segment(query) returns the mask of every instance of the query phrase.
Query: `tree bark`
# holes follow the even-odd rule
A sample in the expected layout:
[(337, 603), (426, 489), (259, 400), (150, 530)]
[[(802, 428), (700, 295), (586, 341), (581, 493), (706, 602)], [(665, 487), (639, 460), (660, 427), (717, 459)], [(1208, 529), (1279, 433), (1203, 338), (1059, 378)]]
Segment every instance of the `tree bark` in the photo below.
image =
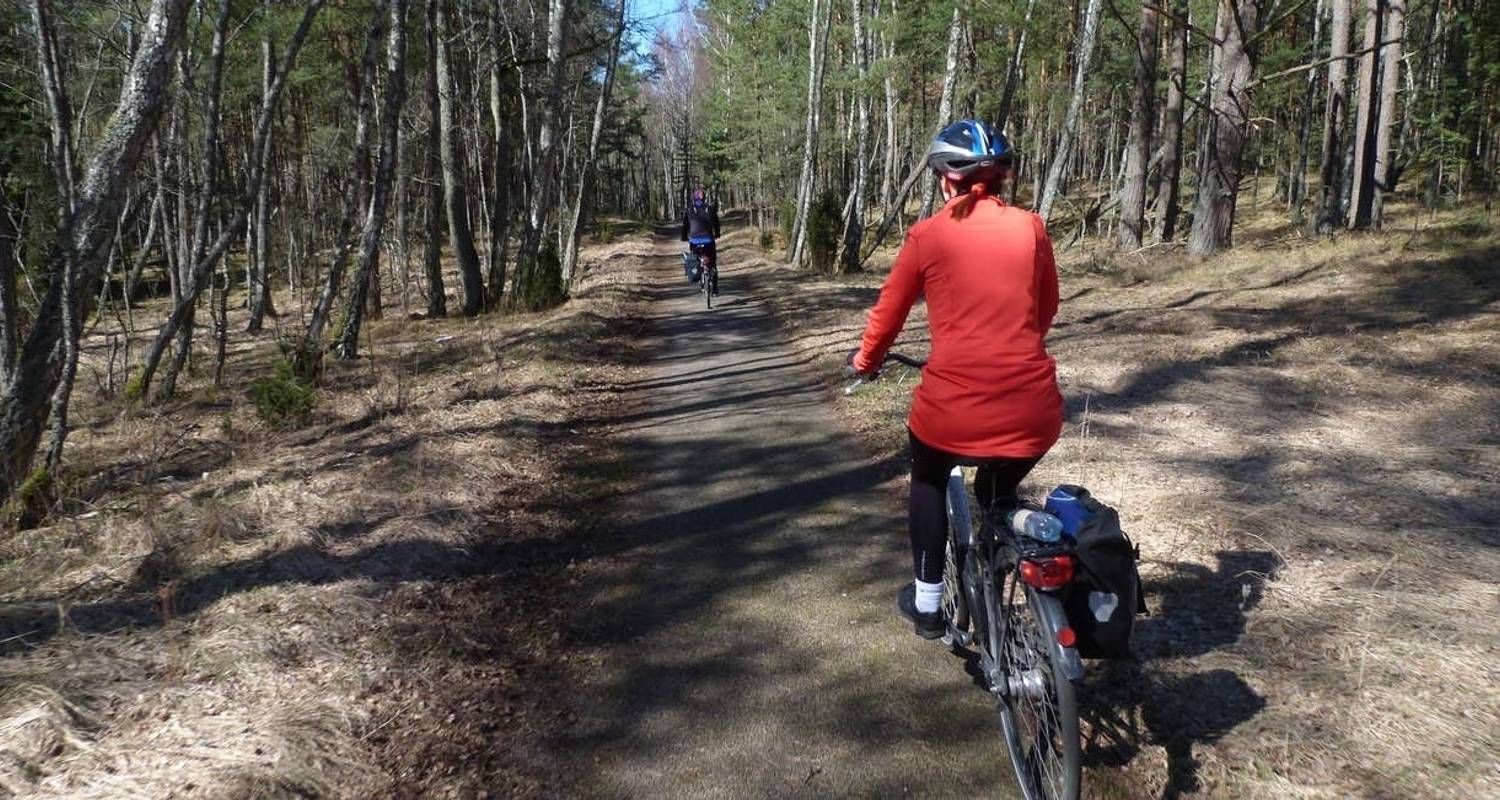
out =
[[(562, 109), (562, 81), (565, 56), (563, 50), (569, 6), (567, 0), (549, 0), (547, 43), (547, 94), (538, 131), (536, 168), (530, 180), (534, 187), (531, 194), (526, 224), (518, 257), (516, 290), (512, 294), (511, 303), (514, 307), (534, 308), (535, 290), (541, 283), (555, 280), (561, 285), (560, 264), (542, 263), (541, 250), (559, 187), (558, 165), (560, 161), (558, 147)], [(556, 268), (559, 274), (548, 274)]]
[(1371, 228), (1374, 202), (1378, 141), (1378, 123), (1380, 111), (1380, 56), (1378, 46), (1381, 40), (1387, 0), (1367, 0), (1364, 36), (1364, 51), (1359, 60), (1359, 88), (1357, 120), (1354, 138), (1354, 177), (1350, 215), (1347, 227), (1356, 230)]
[(1120, 194), (1119, 244), (1123, 249), (1132, 250), (1141, 248), (1145, 219), (1148, 162), (1151, 151), (1152, 131), (1155, 120), (1155, 88), (1158, 46), (1158, 10), (1149, 1), (1142, 3), (1135, 73), (1135, 99), (1127, 142), (1124, 179)]
[(1384, 195), (1395, 190), (1397, 152), (1401, 142), (1393, 133), (1405, 33), (1406, 0), (1385, 0), (1386, 8), (1382, 34), (1383, 45), (1380, 51), (1381, 71), (1379, 108), (1374, 163), (1373, 191), (1370, 224), (1377, 229), (1383, 226)]
[(605, 120), (605, 115), (610, 99), (626, 23), (625, 12), (625, 0), (616, 0), (616, 14), (613, 38), (599, 95), (596, 102), (588, 147), (579, 171), (577, 195), (572, 207), (565, 240), (565, 250), (562, 263), (562, 278), (565, 286), (571, 285), (574, 278), (581, 234), (581, 225), (587, 200), (592, 190), (592, 183)]
[(1241, 2), (1221, 1), (1220, 9), (1225, 21), (1222, 41), (1215, 47), (1219, 50), (1211, 105), (1210, 130), (1205, 167), (1201, 173), (1188, 252), (1200, 255), (1212, 254), (1231, 245), (1234, 216), (1241, 173), (1241, 159), (1248, 135), (1249, 107), (1248, 85), (1253, 69), (1253, 58), (1249, 42), (1256, 33), (1261, 9), (1259, 0)]
[(391, 0), (389, 12), (385, 95), (382, 113), (378, 159), (372, 195), (361, 238), (358, 262), (343, 309), (343, 324), (334, 341), (332, 349), (338, 359), (352, 359), (357, 355), (359, 338), (369, 287), (377, 280), (381, 237), (384, 225), (397, 152), (401, 110), (404, 103), (405, 83), (404, 65), (406, 0)]
[(446, 293), (441, 260), (443, 207), (442, 173), (440, 152), (442, 139), (440, 121), (441, 114), (437, 68), (434, 55), (438, 48), (436, 25), (437, 3), (442, 0), (427, 0), (426, 15), (426, 52), (427, 56), (426, 87), (428, 111), (427, 161), (425, 202), (426, 224), (424, 247), (424, 270), (428, 286), (428, 304), (426, 316), (430, 318), (441, 318), (447, 316)]
[(863, 23), (863, 5), (866, 0), (851, 0), (851, 22), (853, 30), (853, 49), (859, 83), (856, 93), (857, 120), (855, 134), (856, 143), (854, 171), (843, 235), (843, 252), (835, 271), (847, 273), (858, 271), (860, 264), (860, 250), (863, 239), (866, 191), (869, 175), (869, 153), (870, 99), (868, 89), (868, 55), (865, 29)]
[(487, 31), (492, 60), (489, 72), (489, 102), (494, 141), (491, 169), (491, 190), (493, 197), (490, 219), (489, 266), (487, 304), (489, 308), (498, 308), (504, 296), (506, 282), (511, 194), (509, 168), (511, 127), (502, 108), (500, 56), (501, 48), (500, 18), (501, 3), (493, 2), (486, 17)]
[(1028, 0), (1026, 10), (1015, 47), (1010, 56), (1007, 67), (1006, 80), (996, 115), (994, 125), (997, 130), (1004, 133), (1013, 105), (1015, 90), (1018, 85), (1027, 44), (1036, 0)]
[(1331, 0), (1331, 34), (1327, 80), (1327, 87), (1319, 173), (1321, 194), (1314, 230), (1319, 235), (1331, 235), (1341, 224), (1344, 217), (1342, 198), (1345, 124), (1348, 112), (1347, 58), (1350, 33), (1350, 0)]
[[(951, 123), (953, 99), (958, 69), (958, 55), (963, 26), (959, 7), (955, 5), (951, 19), (945, 63), (945, 70), (938, 110), (937, 131)], [(923, 194), (924, 198), (921, 217), (931, 216), (937, 193), (937, 181), (935, 172), (924, 169), (925, 174)], [(1098, 0), (1092, 0), (1097, 4)]]
[[(269, 281), (269, 228), (270, 206), (267, 182), (263, 181), (256, 195), (254, 215), (254, 261), (252, 267), (251, 297), (247, 332), (256, 333), (262, 329), (264, 317), (268, 314), (275, 316)], [(274, 71), (274, 46), (268, 35), (262, 42), (263, 70), (262, 79), (262, 97), (269, 93)], [(268, 135), (266, 147), (261, 157), (260, 169), (263, 174), (267, 170), (274, 143), (274, 130)]]
[(1049, 218), (1062, 185), (1077, 133), (1082, 104), (1085, 94), (1084, 89), (1096, 42), (1101, 0), (1088, 0), (1075, 58), (1075, 69), (1071, 95), (1059, 142), (1053, 154), (1037, 209), (1037, 213), (1045, 220)]
[(1189, 30), (1187, 0), (1175, 0), (1172, 7), (1174, 19), (1170, 41), (1168, 93), (1163, 117), (1161, 153), (1160, 189), (1158, 193), (1154, 237), (1156, 242), (1171, 241), (1175, 234), (1176, 221), (1180, 208), (1180, 185), (1188, 34)]
[(468, 217), (468, 197), (464, 166), (458, 140), (456, 88), (451, 68), (450, 28), (448, 20), (448, 0), (436, 0), (435, 16), (437, 41), (434, 56), (437, 74), (439, 106), (440, 155), (442, 168), (444, 208), (448, 224), (449, 241), (456, 258), (464, 289), (463, 315), (468, 316), (479, 314), (485, 301), (483, 279)]
[(7, 499), (27, 476), (45, 421), (47, 402), (59, 382), (62, 365), (58, 345), (63, 335), (64, 303), (74, 319), (83, 312), (82, 298), (89, 297), (113, 242), (119, 210), (142, 152), (158, 122), (173, 62), (185, 28), (187, 0), (152, 0), (143, 30), (140, 46), (123, 84), (118, 105), (100, 139), (77, 192), (74, 211), (62, 225), (59, 237), (62, 267), (53, 271), (73, 270), (79, 290), (65, 297), (63, 281), (52, 281), (37, 311), (36, 321), (21, 350), (12, 378), (0, 396), (0, 500)]

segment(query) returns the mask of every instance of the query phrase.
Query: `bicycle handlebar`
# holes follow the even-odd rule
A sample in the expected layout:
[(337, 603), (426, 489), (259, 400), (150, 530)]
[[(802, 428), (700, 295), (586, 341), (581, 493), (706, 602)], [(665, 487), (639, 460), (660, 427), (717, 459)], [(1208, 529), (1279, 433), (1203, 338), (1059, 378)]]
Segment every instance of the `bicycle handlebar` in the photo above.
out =
[[(925, 366), (926, 361), (892, 351), (886, 354), (881, 366), (883, 367), (885, 363), (894, 362), (919, 370)], [(845, 395), (851, 395), (866, 383), (879, 377), (879, 371), (871, 375), (858, 375), (844, 390)], [(846, 362), (851, 364), (858, 351), (851, 351)]]

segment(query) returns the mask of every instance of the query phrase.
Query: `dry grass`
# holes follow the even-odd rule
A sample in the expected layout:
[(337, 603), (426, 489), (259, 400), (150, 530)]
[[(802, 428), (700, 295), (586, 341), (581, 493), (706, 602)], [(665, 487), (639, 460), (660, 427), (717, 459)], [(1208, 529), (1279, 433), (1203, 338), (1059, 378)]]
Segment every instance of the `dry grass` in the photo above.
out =
[[(1250, 214), (1237, 232), (1242, 247), (1207, 261), (1159, 248), (1128, 256), (1091, 245), (1061, 252), (1063, 305), (1050, 342), (1070, 414), (1063, 438), (1032, 477), (1033, 488), (1079, 481), (1119, 507), (1146, 560), (1143, 570), (1154, 616), (1142, 621), (1136, 646), (1140, 664), (1097, 665), (1088, 680), (1089, 787), (1109, 797), (1483, 798), (1500, 796), (1500, 526), (1495, 479), (1500, 461), (1500, 229), (1471, 208), (1426, 215), (1398, 206), (1387, 232), (1305, 242), (1272, 211)], [(837, 382), (844, 354), (855, 345), (882, 274), (816, 279), (766, 262), (747, 237), (724, 248), (725, 263), (756, 266), (759, 291), (773, 299), (787, 335)], [(842, 401), (849, 420), (887, 454), (898, 450), (913, 376), (893, 367), (886, 384)], [(926, 350), (925, 310), (917, 308), (897, 349)]]
[(594, 267), (568, 305), (545, 315), (421, 321), (391, 318), (371, 324), (360, 361), (328, 364), (314, 419), (303, 429), (270, 429), (255, 418), (244, 390), (279, 357), (272, 332), (233, 349), (224, 387), (210, 388), (208, 332), (200, 336), (199, 366), (177, 399), (160, 408), (128, 409), (89, 377), (107, 374), (106, 326), (86, 344), (65, 498), (47, 527), (0, 536), (0, 797), (474, 796), (481, 788), (506, 796), (557, 796), (561, 779), (542, 746), (571, 713), (548, 694), (565, 682), (570, 660), (555, 638), (576, 536), (596, 524), (586, 507), (614, 489), (607, 481), (567, 482), (563, 477), (602, 444), (592, 437), (592, 422), (616, 400), (605, 390), (629, 346), (623, 338), (641, 244), (624, 242), (584, 253)]

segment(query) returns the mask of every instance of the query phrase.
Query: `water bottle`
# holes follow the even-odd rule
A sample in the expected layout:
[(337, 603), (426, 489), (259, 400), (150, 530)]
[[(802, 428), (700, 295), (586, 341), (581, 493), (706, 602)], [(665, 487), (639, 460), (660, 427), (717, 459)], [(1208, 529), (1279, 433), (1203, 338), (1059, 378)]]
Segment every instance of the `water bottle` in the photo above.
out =
[(1063, 524), (1058, 517), (1045, 512), (1022, 508), (1010, 513), (1007, 519), (1011, 529), (1016, 534), (1036, 541), (1050, 544), (1058, 542), (1062, 536)]

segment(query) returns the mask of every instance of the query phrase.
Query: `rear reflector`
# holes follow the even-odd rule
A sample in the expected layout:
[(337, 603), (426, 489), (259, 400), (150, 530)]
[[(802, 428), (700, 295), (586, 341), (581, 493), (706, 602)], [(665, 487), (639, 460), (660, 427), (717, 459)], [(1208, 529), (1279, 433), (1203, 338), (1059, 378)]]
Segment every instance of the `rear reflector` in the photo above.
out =
[(1060, 556), (1021, 560), (1020, 565), (1020, 574), (1023, 581), (1037, 589), (1052, 590), (1060, 588), (1071, 582), (1074, 572), (1074, 563), (1071, 556), (1061, 555)]
[(1063, 627), (1057, 633), (1057, 642), (1064, 647), (1073, 647), (1076, 643), (1076, 635), (1074, 631), (1071, 627)]

